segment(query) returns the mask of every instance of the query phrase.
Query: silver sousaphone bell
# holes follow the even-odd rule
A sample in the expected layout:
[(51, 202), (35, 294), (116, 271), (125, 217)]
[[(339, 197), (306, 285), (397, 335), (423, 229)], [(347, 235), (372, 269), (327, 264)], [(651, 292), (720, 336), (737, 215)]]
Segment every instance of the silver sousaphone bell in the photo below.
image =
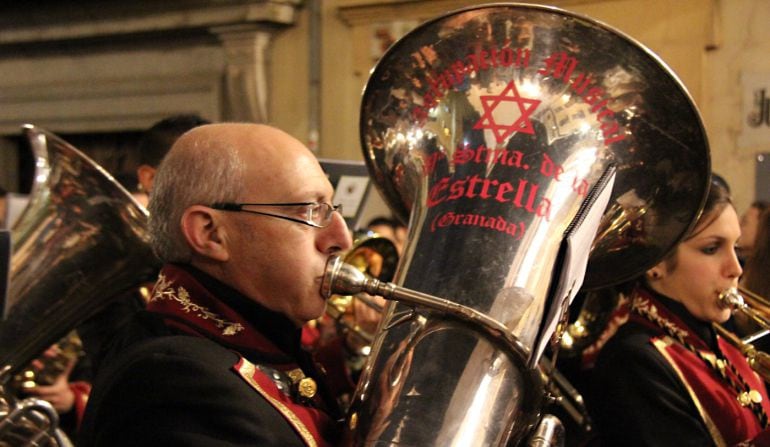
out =
[[(363, 95), (360, 126), (363, 151), (372, 177), (392, 210), (409, 224), (409, 238), (392, 285), (373, 292), (388, 293), (401, 302), (388, 304), (354, 397), (348, 420), (347, 443), (354, 445), (460, 446), (516, 445), (526, 439), (542, 446), (544, 433), (553, 432), (552, 419), (540, 417), (544, 387), (536, 365), (578, 288), (596, 288), (621, 282), (656, 264), (690, 228), (705, 199), (710, 171), (708, 143), (698, 112), (678, 79), (656, 56), (630, 38), (594, 20), (554, 8), (525, 4), (498, 3), (458, 10), (422, 24), (393, 45), (373, 70)], [(349, 282), (332, 273), (326, 278), (329, 293), (349, 293)], [(352, 279), (356, 288), (366, 284)]]

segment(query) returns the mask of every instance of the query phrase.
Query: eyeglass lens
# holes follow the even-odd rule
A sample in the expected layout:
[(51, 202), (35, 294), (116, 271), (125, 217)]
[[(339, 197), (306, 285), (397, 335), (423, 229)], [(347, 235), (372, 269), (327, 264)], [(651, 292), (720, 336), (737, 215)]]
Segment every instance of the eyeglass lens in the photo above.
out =
[[(310, 220), (318, 225), (325, 226), (329, 224), (335, 211), (335, 207), (329, 204), (325, 203), (319, 203), (310, 208)], [(341, 206), (337, 210), (341, 211)]]

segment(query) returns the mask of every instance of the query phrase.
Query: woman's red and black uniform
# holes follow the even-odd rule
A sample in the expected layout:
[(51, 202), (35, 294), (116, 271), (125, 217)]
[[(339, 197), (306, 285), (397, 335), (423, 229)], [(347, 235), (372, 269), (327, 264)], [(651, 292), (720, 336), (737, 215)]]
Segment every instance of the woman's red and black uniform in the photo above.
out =
[[(741, 352), (717, 334), (711, 323), (701, 321), (692, 316), (683, 305), (641, 285), (632, 292), (630, 318), (601, 350), (592, 374), (590, 409), (597, 425), (602, 445), (653, 446), (762, 445), (768, 445), (767, 417), (770, 407), (764, 382), (751, 368)], [(755, 402), (744, 406), (747, 398)]]

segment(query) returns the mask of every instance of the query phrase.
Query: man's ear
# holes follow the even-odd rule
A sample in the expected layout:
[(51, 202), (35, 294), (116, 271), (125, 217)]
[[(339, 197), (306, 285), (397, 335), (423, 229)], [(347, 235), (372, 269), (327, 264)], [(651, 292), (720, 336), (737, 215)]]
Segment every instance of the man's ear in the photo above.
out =
[(229, 260), (229, 253), (226, 242), (226, 231), (223, 225), (222, 218), (216, 211), (208, 207), (197, 205), (193, 205), (185, 210), (181, 219), (181, 229), (188, 244), (195, 253), (209, 259), (223, 262)]
[(143, 164), (137, 168), (137, 176), (138, 182), (141, 187), (142, 191), (149, 194), (152, 189), (154, 179), (157, 169), (149, 165)]

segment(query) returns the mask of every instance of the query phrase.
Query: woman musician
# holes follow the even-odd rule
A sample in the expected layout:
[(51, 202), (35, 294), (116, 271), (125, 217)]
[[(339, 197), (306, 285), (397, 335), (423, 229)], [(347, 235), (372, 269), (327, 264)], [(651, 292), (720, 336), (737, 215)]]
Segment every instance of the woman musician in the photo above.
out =
[(770, 404), (764, 382), (751, 368), (739, 350), (716, 333), (712, 323), (725, 323), (730, 317), (730, 309), (722, 306), (719, 299), (721, 293), (737, 285), (742, 272), (734, 247), (740, 235), (739, 220), (726, 188), (713, 180), (703, 212), (691, 231), (666, 258), (633, 283), (630, 295), (631, 311), (627, 321), (602, 349), (592, 372), (590, 409), (594, 415), (602, 445), (684, 446), (729, 445), (769, 445), (768, 420)]

